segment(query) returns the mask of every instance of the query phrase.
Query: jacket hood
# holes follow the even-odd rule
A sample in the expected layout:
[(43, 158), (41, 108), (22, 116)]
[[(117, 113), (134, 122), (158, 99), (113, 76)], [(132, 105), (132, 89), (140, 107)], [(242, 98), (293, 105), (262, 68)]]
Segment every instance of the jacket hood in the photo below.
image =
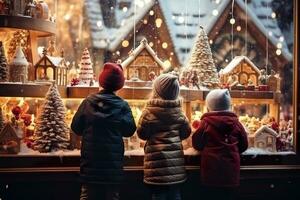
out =
[(121, 98), (117, 96), (112, 92), (102, 90), (98, 93), (90, 95), (87, 99), (87, 100), (90, 104), (92, 109), (90, 114), (94, 115), (97, 118), (107, 118), (116, 117), (120, 114), (123, 107), (125, 103)]
[(232, 131), (235, 128), (238, 121), (237, 115), (235, 113), (228, 111), (218, 111), (214, 112), (209, 112), (204, 114), (201, 118), (201, 120), (203, 120), (210, 124), (212, 126), (218, 129), (219, 130), (224, 130), (222, 131), (225, 135), (228, 132)]

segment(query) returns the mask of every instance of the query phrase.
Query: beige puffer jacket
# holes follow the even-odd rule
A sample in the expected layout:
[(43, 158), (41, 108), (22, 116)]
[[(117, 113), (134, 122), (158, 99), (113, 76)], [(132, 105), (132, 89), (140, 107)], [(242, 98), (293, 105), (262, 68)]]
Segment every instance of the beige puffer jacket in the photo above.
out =
[(137, 131), (138, 136), (142, 139), (147, 141), (144, 149), (145, 153), (144, 162), (144, 182), (148, 184), (161, 185), (170, 185), (184, 182), (186, 179), (186, 174), (183, 150), (181, 141), (187, 138), (191, 134), (191, 129), (187, 119), (181, 109), (180, 100), (171, 100), (151, 99), (148, 103), (139, 120)]

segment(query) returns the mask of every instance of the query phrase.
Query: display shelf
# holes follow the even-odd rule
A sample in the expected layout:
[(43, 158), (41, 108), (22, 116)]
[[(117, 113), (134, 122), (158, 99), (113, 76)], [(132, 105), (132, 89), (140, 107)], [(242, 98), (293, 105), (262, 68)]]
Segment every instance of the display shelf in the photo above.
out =
[(47, 37), (52, 35), (56, 33), (56, 24), (50, 21), (23, 16), (0, 15), (0, 31), (7, 31), (10, 29), (21, 29), (30, 30), (30, 32), (38, 37)]
[[(31, 97), (44, 98), (51, 84), (52, 83), (40, 83), (36, 82), (34, 83), (0, 83), (0, 96), (3, 97)], [(58, 86), (59, 91), (62, 98), (66, 98), (67, 96), (66, 88), (63, 86)]]

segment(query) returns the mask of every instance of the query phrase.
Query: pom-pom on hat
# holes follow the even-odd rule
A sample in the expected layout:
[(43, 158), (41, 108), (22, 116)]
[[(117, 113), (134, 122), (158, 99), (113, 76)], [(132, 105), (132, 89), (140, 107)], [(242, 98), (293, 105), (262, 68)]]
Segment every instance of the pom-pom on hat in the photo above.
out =
[(206, 97), (206, 104), (209, 111), (228, 111), (230, 110), (231, 100), (230, 94), (228, 90), (226, 89), (213, 89), (215, 90), (211, 90)]
[(112, 91), (116, 91), (122, 88), (124, 85), (125, 80), (122, 67), (120, 64), (112, 63), (105, 63), (102, 71), (100, 75), (99, 76), (99, 82), (100, 86), (106, 90)]
[(178, 77), (171, 74), (161, 74), (161, 75), (157, 77), (154, 81), (154, 92), (160, 97), (165, 100), (174, 100), (178, 98), (179, 92), (179, 86)]

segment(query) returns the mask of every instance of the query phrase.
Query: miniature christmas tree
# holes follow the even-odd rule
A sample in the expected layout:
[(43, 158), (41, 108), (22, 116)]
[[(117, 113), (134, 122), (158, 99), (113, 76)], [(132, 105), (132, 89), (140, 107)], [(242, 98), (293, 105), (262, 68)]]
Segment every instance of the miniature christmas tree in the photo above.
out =
[(198, 34), (197, 39), (192, 51), (191, 57), (188, 63), (187, 67), (187, 71), (189, 71), (191, 75), (192, 74), (197, 74), (198, 76), (197, 81), (198, 79), (199, 83), (194, 83), (193, 84), (194, 80), (190, 80), (190, 82), (194, 85), (200, 84), (200, 86), (202, 86), (206, 87), (210, 89), (218, 87), (219, 83), (218, 73), (213, 60), (211, 50), (208, 39), (207, 35), (202, 27), (200, 27), (200, 31)]
[(5, 55), (4, 48), (2, 42), (0, 42), (0, 82), (3, 82), (8, 81), (8, 68), (7, 61)]
[(42, 152), (47, 152), (54, 151), (62, 149), (67, 149), (69, 146), (69, 130), (66, 122), (65, 121), (65, 108), (62, 101), (56, 85), (54, 83), (49, 89), (48, 93), (46, 95), (44, 105), (37, 124), (36, 139), (33, 144), (34, 148)]
[(19, 30), (14, 32), (9, 43), (8, 54), (8, 61), (12, 62), (11, 61), (13, 58), (15, 54), (16, 50), (18, 46), (21, 46), (23, 51), (26, 52), (28, 44), (27, 45), (27, 41), (29, 36), (29, 31), (25, 30)]
[(80, 64), (80, 68), (79, 79), (83, 84), (88, 85), (89, 85), (91, 80), (92, 80), (94, 76), (92, 64), (90, 57), (90, 56), (89, 52), (87, 48), (85, 48), (82, 55)]

